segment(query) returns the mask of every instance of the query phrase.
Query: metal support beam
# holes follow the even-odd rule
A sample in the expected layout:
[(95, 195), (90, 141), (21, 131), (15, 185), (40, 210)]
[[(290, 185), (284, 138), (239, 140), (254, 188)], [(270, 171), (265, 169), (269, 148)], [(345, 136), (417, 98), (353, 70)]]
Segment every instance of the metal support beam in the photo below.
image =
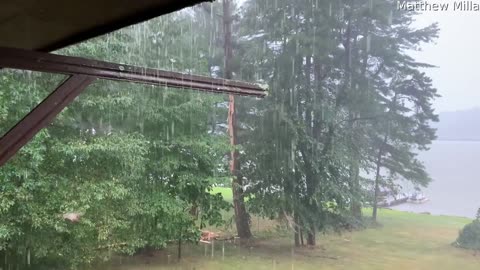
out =
[(70, 77), (0, 139), (0, 167), (4, 165), (11, 157), (43, 128), (47, 125), (91, 83), (97, 78), (102, 79), (157, 85), (165, 87), (197, 90), (207, 92), (221, 93), (260, 97), (267, 95), (264, 89), (254, 84), (229, 80), (211, 78), (193, 75), (112, 63), (76, 57), (65, 56), (19, 49), (0, 47), (0, 68), (9, 68), (70, 75)]
[(45, 126), (52, 122), (55, 117), (69, 104), (90, 84), (96, 79), (93, 77), (82, 75), (73, 75), (64, 82), (44, 100), (5, 134), (0, 140), (0, 167), (2, 166), (14, 155)]
[(99, 61), (76, 57), (65, 56), (26, 50), (0, 47), (0, 67), (29, 70), (52, 73), (57, 73), (69, 75), (87, 75), (102, 79), (124, 81), (146, 84), (156, 85), (173, 88), (190, 89), (208, 92), (222, 93), (249, 96), (264, 97), (266, 94), (265, 90), (254, 84), (230, 80), (219, 79), (154, 69)]

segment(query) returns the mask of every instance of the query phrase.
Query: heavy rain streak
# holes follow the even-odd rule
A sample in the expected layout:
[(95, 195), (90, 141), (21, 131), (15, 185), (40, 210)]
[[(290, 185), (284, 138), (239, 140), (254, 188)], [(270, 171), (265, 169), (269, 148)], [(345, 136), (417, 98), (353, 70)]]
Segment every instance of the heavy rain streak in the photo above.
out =
[[(406, 8), (411, 1), (375, 0), (219, 0), (200, 4), (70, 46), (52, 53), (116, 63), (119, 71), (128, 71), (131, 65), (140, 67), (144, 75), (152, 71), (182, 73), (181, 81), (196, 75), (257, 86), (266, 92), (265, 97), (218, 93), (219, 84), (201, 89), (189, 81), (180, 88), (164, 81), (147, 84), (97, 79), (0, 169), (0, 269), (112, 269), (135, 270), (158, 269), (432, 269), (480, 269), (480, 185), (476, 168), (480, 155), (480, 119), (479, 100), (474, 98), (474, 78), (466, 78), (472, 71), (460, 61), (480, 60), (479, 50), (471, 49), (465, 58), (457, 57), (453, 45), (463, 46), (477, 34), (447, 27), (462, 16), (461, 11), (429, 11)], [(4, 135), (69, 76), (12, 69), (0, 69), (0, 135)], [(480, 23), (474, 11), (469, 11), (471, 23)], [(450, 96), (457, 102), (447, 106)]]

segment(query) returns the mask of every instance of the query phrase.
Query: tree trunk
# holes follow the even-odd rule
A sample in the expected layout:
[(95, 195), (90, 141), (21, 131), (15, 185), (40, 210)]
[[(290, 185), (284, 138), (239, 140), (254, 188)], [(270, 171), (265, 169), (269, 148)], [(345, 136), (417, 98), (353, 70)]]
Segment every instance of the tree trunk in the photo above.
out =
[(297, 225), (296, 228), (294, 232), (294, 239), (295, 245), (296, 247), (300, 247), (301, 243), (300, 245), (300, 230)]
[(294, 236), (295, 242), (295, 246), (298, 247), (300, 246), (300, 230), (298, 214), (296, 212), (293, 216), (294, 224), (294, 229), (295, 231)]
[[(190, 209), (190, 215), (196, 220), (198, 220), (199, 216), (199, 208), (197, 203), (193, 203)], [(154, 223), (156, 223), (155, 226), (157, 225), (157, 221)]]
[[(230, 170), (233, 176), (232, 184), (233, 200), (235, 215), (235, 219), (238, 236), (242, 239), (247, 239), (251, 237), (250, 227), (248, 214), (245, 207), (243, 189), (242, 177), (239, 175), (240, 165), (238, 161), (238, 150), (232, 148), (230, 163)], [(225, 41), (224, 48), (225, 57), (224, 70), (224, 77), (227, 79), (232, 79), (232, 71), (231, 67), (232, 53), (232, 42), (231, 23), (232, 21), (230, 0), (223, 0), (223, 17)], [(237, 145), (236, 122), (235, 99), (233, 95), (229, 95), (229, 104), (228, 121), (230, 141), (233, 148)]]
[(380, 149), (379, 152), (376, 163), (376, 173), (375, 178), (374, 197), (373, 210), (372, 217), (375, 222), (377, 221), (378, 202), (379, 192), (379, 184), (380, 172), (381, 164), (380, 166), (382, 156), (381, 151)]
[[(307, 158), (305, 147), (302, 143), (299, 143), (299, 146), (305, 166), (306, 190), (307, 194), (307, 198), (311, 198), (315, 195), (316, 189), (314, 180), (313, 167), (309, 160)], [(315, 240), (316, 226), (316, 217), (309, 217), (305, 225), (309, 227), (309, 230), (307, 234), (307, 245), (315, 246), (316, 242)], [(304, 203), (308, 208), (310, 212), (314, 213), (319, 210), (317, 210), (317, 206), (313, 205), (308, 199), (304, 199)]]
[[(362, 58), (361, 79), (361, 83), (362, 87), (360, 89), (362, 95), (365, 95), (368, 91), (369, 84), (369, 80), (367, 77), (367, 73), (369, 54), (368, 44), (365, 44), (365, 48), (363, 52)], [(353, 157), (351, 165), (351, 176), (352, 190), (355, 194), (359, 195), (361, 191), (361, 188), (359, 180), (359, 159), (358, 154), (356, 151)], [(362, 215), (361, 209), (362, 207), (361, 200), (354, 196), (353, 197), (351, 207), (352, 216), (361, 221)], [(364, 29), (364, 37), (368, 37), (370, 32), (370, 19), (367, 17)], [(351, 118), (361, 118), (362, 116), (360, 112), (354, 112), (351, 114)], [(357, 125), (361, 125), (361, 122), (357, 123), (352, 121), (351, 129), (355, 129)], [(356, 134), (356, 131), (351, 133)], [(352, 142), (356, 140), (353, 138)]]
[(235, 176), (232, 182), (233, 198), (235, 217), (237, 232), (238, 236), (242, 239), (248, 239), (252, 236), (250, 228), (249, 216), (246, 210), (244, 200), (243, 191), (240, 185), (242, 184), (241, 178)]
[(300, 228), (300, 238), (301, 246), (304, 246), (304, 243), (303, 230), (304, 229)]
[(349, 113), (350, 123), (348, 127), (351, 131), (350, 140), (352, 155), (350, 158), (349, 171), (349, 186), (351, 194), (350, 210), (353, 217), (358, 221), (360, 221), (362, 217), (361, 210), (361, 201), (359, 197), (360, 195), (361, 189), (359, 181), (359, 162), (360, 158), (358, 152), (359, 150), (355, 144), (356, 124), (355, 122), (356, 114), (351, 112)]
[(352, 190), (355, 195), (353, 196), (351, 204), (351, 212), (354, 218), (358, 219), (356, 220), (361, 220), (362, 216), (362, 212), (361, 211), (362, 205), (360, 199), (357, 197), (359, 196), (361, 191), (359, 179), (359, 170), (358, 161), (353, 161), (354, 163), (352, 167)]
[(383, 153), (383, 149), (388, 140), (388, 130), (384, 137), (382, 144), (379, 148), (376, 164), (375, 186), (374, 195), (374, 200), (372, 217), (375, 222), (377, 221), (378, 204), (379, 190), (380, 172), (382, 160)]
[[(384, 148), (387, 144), (389, 138), (390, 132), (390, 122), (387, 122), (387, 128), (382, 144), (380, 145), (376, 163), (377, 169), (376, 168), (375, 184), (374, 201), (372, 217), (375, 222), (377, 221), (378, 203), (379, 190), (380, 172), (382, 164), (382, 157), (384, 153)], [(391, 102), (390, 106), (389, 114), (391, 114), (395, 112), (397, 98), (399, 93), (395, 92), (394, 96)], [(392, 80), (391, 85), (393, 82)]]
[(310, 246), (315, 246), (316, 244), (316, 228), (313, 226), (311, 226), (310, 230), (307, 235), (307, 245)]

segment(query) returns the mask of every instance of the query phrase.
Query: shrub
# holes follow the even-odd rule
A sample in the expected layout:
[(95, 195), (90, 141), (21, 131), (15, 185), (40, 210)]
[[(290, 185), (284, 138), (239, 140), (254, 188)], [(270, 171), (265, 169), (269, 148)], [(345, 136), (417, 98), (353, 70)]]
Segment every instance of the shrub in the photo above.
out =
[(459, 247), (465, 248), (468, 249), (480, 250), (480, 220), (478, 219), (467, 225), (461, 230), (458, 238), (455, 244)]

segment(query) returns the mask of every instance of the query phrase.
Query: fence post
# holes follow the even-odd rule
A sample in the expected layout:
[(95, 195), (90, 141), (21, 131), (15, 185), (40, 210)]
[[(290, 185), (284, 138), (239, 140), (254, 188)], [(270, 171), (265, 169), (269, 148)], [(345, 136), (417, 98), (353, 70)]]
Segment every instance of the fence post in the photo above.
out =
[(214, 241), (216, 240), (212, 239), (211, 242), (211, 256), (213, 259), (214, 255)]

